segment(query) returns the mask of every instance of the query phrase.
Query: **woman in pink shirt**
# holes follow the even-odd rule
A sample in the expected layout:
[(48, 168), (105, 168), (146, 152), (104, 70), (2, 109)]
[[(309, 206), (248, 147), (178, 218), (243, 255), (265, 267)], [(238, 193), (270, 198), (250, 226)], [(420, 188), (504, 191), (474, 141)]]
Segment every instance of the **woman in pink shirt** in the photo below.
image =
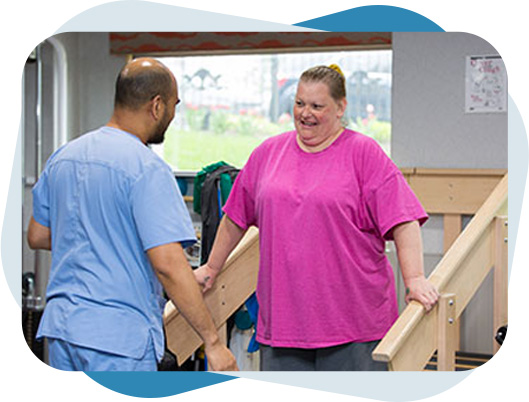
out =
[(258, 226), (260, 233), (260, 263), (257, 288), (259, 310), (256, 339), (260, 344), (261, 370), (321, 370), (325, 371), (384, 370), (386, 366), (371, 359), (371, 352), (398, 317), (398, 311), (393, 271), (385, 254), (385, 242), (394, 239), (408, 300), (418, 300), (428, 312), (437, 302), (438, 292), (424, 277), (420, 226), (429, 218), (399, 170), (373, 139), (343, 127), (342, 120), (346, 107), (345, 78), (338, 66), (318, 66), (305, 71), (300, 78), (294, 105), (295, 130), (268, 139), (255, 149), (234, 183), (208, 262), (194, 272), (204, 291), (210, 288), (226, 259), (250, 226)]

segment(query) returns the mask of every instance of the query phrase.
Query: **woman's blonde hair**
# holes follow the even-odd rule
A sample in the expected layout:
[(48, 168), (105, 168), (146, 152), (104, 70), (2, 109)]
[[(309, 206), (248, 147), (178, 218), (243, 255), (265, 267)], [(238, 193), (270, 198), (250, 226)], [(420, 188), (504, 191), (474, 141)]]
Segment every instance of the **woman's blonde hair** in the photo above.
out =
[(322, 65), (313, 67), (303, 72), (300, 78), (300, 81), (309, 82), (323, 82), (328, 86), (331, 97), (337, 102), (345, 98), (346, 98), (346, 92), (345, 77), (339, 66), (335, 64), (331, 64), (330, 66), (326, 66)]

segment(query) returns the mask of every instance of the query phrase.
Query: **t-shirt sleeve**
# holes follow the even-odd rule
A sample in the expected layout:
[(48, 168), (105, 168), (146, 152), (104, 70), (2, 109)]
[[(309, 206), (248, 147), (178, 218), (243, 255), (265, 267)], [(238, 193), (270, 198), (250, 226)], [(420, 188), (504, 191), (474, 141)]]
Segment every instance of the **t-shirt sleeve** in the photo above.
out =
[(257, 225), (257, 219), (255, 207), (256, 171), (258, 165), (256, 160), (257, 158), (255, 150), (245, 165), (238, 175), (233, 185), (229, 196), (223, 209), (223, 212), (236, 224), (244, 230), (253, 225)]
[(46, 168), (35, 185), (32, 190), (33, 200), (33, 217), (35, 221), (42, 225), (46, 227), (50, 227), (50, 207), (49, 192), (48, 171)]
[(399, 224), (417, 220), (421, 226), (427, 221), (428, 216), (415, 194), (400, 171), (390, 158), (378, 146), (371, 146), (365, 157), (366, 170), (365, 199), (367, 211), (380, 234), (387, 241), (393, 240), (392, 229)]
[(371, 216), (383, 238), (388, 241), (393, 239), (392, 229), (397, 225), (403, 223), (417, 220), (421, 226), (428, 218), (428, 216), (417, 198), (402, 175), (397, 173), (391, 176), (368, 196), (367, 205)]
[(154, 164), (149, 166), (139, 179), (132, 185), (131, 198), (132, 212), (144, 251), (167, 243), (178, 242), (185, 248), (197, 241), (195, 233), (188, 210), (177, 185), (176, 180), (168, 167)]

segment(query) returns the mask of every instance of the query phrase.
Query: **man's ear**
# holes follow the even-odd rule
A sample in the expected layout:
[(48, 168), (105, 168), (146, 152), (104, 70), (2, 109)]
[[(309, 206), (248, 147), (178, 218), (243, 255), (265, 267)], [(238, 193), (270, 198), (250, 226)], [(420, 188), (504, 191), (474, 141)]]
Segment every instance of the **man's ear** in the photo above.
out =
[(151, 114), (155, 120), (156, 120), (160, 119), (163, 114), (163, 110), (164, 104), (161, 95), (157, 95), (151, 100), (150, 105), (150, 109)]

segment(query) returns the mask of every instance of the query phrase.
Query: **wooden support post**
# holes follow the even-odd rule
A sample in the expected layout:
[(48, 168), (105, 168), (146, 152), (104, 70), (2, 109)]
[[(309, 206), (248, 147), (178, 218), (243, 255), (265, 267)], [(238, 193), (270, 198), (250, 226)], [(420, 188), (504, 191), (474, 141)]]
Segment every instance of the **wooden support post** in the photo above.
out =
[[(443, 246), (444, 252), (445, 254), (461, 233), (462, 229), (462, 216), (459, 214), (444, 214), (443, 218), (444, 234), (444, 241)], [(460, 347), (461, 322), (459, 318), (457, 318), (454, 324), (456, 328), (455, 334), (456, 332), (455, 346), (458, 351)]]
[(456, 328), (455, 324), (456, 310), (456, 299), (454, 294), (444, 294), (439, 298), (438, 315), (438, 371), (455, 371), (455, 342)]
[(445, 254), (459, 235), (460, 235), (462, 228), (462, 218), (460, 214), (444, 214), (443, 219), (444, 231), (444, 240), (443, 247)]
[[(493, 325), (494, 335), (499, 328), (508, 323), (508, 239), (507, 217), (496, 217), (494, 226), (495, 234), (494, 239), (495, 243), (494, 248), (494, 282), (493, 287), (494, 291), (493, 302)], [(495, 353), (499, 350), (500, 346), (494, 339), (493, 344), (493, 352)]]

